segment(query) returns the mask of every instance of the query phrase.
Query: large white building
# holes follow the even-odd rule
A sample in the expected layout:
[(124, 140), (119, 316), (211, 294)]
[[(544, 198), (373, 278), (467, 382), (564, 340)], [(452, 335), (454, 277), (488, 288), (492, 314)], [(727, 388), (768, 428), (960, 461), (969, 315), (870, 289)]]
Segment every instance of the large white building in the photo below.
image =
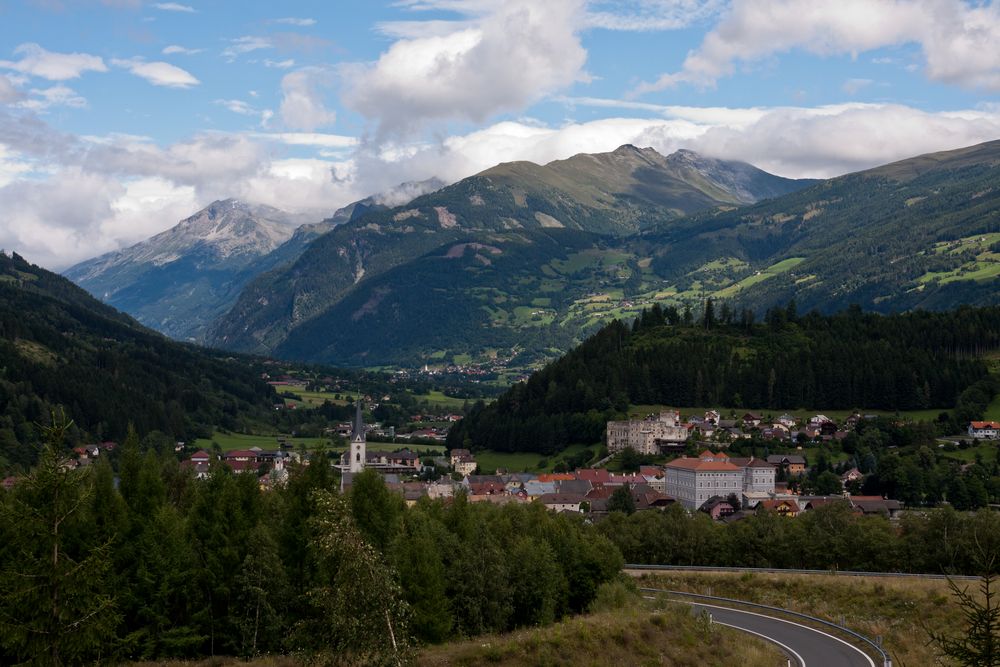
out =
[(757, 499), (774, 493), (775, 466), (758, 459), (732, 459), (723, 453), (715, 454), (707, 450), (695, 458), (683, 457), (670, 462), (664, 468), (664, 480), (665, 492), (689, 509), (697, 509), (714, 496), (727, 497), (732, 494), (738, 497), (746, 496), (751, 499)]
[(607, 424), (607, 444), (609, 453), (614, 454), (629, 447), (642, 454), (660, 454), (660, 443), (673, 443), (684, 442), (688, 436), (688, 429), (681, 424), (679, 414), (675, 411), (663, 411), (659, 414), (642, 420), (610, 421)]

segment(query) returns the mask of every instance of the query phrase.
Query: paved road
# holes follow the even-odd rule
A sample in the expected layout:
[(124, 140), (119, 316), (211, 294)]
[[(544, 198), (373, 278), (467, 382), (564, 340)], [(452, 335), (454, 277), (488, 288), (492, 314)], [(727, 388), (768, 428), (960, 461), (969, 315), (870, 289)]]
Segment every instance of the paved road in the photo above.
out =
[(790, 621), (752, 612), (742, 611), (700, 603), (689, 603), (697, 614), (704, 611), (711, 613), (715, 622), (757, 635), (778, 644), (791, 659), (801, 667), (875, 667), (875, 662), (860, 650), (840, 639), (818, 630)]

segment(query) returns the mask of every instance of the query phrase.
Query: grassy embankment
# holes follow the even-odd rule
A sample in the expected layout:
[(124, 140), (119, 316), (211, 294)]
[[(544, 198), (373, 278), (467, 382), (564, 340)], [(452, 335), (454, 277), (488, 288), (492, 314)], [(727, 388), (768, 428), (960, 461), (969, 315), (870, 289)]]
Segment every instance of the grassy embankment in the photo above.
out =
[(416, 664), (422, 667), (470, 667), (479, 665), (569, 667), (614, 665), (694, 667), (704, 665), (739, 665), (743, 667), (775, 667), (787, 664), (784, 656), (772, 645), (734, 630), (707, 623), (679, 605), (671, 605), (660, 611), (637, 609), (600, 613), (578, 617), (547, 627), (517, 631), (506, 635), (482, 637), (425, 648), (417, 656)]
[[(955, 634), (961, 633), (963, 618), (944, 580), (905, 578), (855, 577), (823, 575), (670, 572), (640, 578), (640, 586), (694, 592), (751, 601), (786, 608), (840, 623), (871, 638), (881, 636), (897, 667), (920, 667), (926, 665), (952, 665), (946, 661), (939, 662), (934, 648), (928, 644), (927, 628)], [(959, 584), (976, 591), (976, 581), (964, 581)]]
[[(522, 630), (504, 635), (485, 636), (424, 648), (418, 651), (412, 663), (419, 667), (473, 667), (483, 665), (538, 667), (581, 667), (609, 665), (695, 667), (706, 665), (739, 665), (743, 667), (785, 667), (786, 660), (775, 647), (763, 641), (717, 625), (710, 625), (679, 605), (671, 605), (660, 612), (641, 609), (598, 613), (574, 618), (546, 627)], [(194, 662), (163, 662), (133, 663), (131, 667), (300, 667), (308, 663), (289, 657), (267, 657), (246, 662), (230, 658), (217, 658)]]

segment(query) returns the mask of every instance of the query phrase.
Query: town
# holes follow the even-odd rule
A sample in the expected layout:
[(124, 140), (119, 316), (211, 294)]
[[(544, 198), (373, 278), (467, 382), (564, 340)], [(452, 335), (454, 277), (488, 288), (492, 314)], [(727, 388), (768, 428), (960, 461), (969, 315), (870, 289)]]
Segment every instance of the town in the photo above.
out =
[[(831, 502), (844, 501), (858, 514), (897, 518), (903, 506), (899, 500), (858, 493), (865, 476), (855, 466), (838, 473), (839, 487), (835, 492), (803, 494), (797, 482), (810, 472), (804, 445), (845, 438), (861, 419), (875, 419), (874, 415), (851, 414), (841, 426), (821, 413), (802, 420), (786, 413), (771, 421), (751, 411), (739, 417), (724, 418), (716, 409), (682, 419), (676, 410), (665, 410), (640, 418), (607, 423), (605, 464), (620, 456), (671, 457), (662, 464), (639, 464), (635, 470), (616, 472), (597, 466), (557, 472), (482, 470), (473, 451), (457, 448), (443, 454), (393, 446), (419, 435), (428, 442), (443, 442), (447, 429), (422, 430), (395, 439), (392, 430), (363, 422), (361, 401), (357, 402), (355, 419), (328, 429), (333, 435), (349, 437), (349, 448), (329, 463), (340, 475), (341, 490), (349, 490), (354, 475), (368, 468), (380, 473), (388, 489), (402, 496), (408, 506), (422, 498), (447, 499), (463, 493), (468, 501), (499, 504), (536, 502), (553, 511), (581, 513), (596, 521), (613, 511), (657, 511), (676, 504), (690, 511), (702, 511), (718, 521), (734, 522), (760, 511), (770, 511), (789, 518)], [(286, 483), (292, 464), (310, 464), (317, 454), (287, 448), (282, 437), (278, 449), (266, 450), (256, 447), (212, 453), (203, 449), (187, 453), (182, 442), (175, 448), (184, 460), (180, 465), (197, 479), (207, 479), (214, 465), (224, 465), (235, 473), (257, 475), (262, 491)], [(790, 453), (772, 453), (762, 457), (729, 455), (726, 451), (732, 442), (750, 438), (752, 434)], [(116, 447), (114, 442), (76, 447), (66, 466), (87, 466)], [(968, 437), (983, 440), (1000, 438), (1000, 422), (976, 422), (969, 423)], [(1, 483), (11, 489), (17, 478), (9, 476)], [(390, 440), (373, 444), (380, 448), (368, 448), (369, 438)], [(439, 418), (457, 422), (462, 415), (447, 415)]]

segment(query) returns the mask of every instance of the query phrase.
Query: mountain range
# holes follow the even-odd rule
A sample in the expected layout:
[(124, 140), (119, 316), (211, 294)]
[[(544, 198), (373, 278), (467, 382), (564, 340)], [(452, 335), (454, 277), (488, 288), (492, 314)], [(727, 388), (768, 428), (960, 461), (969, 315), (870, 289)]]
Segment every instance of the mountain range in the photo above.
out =
[(712, 207), (729, 206), (795, 190), (813, 183), (776, 177), (746, 164), (709, 159), (684, 150), (664, 158), (652, 149), (625, 145), (610, 153), (579, 155), (542, 166), (524, 162), (502, 164), (417, 199), (404, 206), (370, 213), (315, 240), (295, 263), (250, 283), (232, 310), (211, 328), (206, 341), (219, 347), (351, 365), (405, 364), (488, 356), (517, 347), (528, 350), (562, 349), (580, 334), (574, 326), (550, 327), (571, 304), (618, 274), (620, 261), (603, 261), (609, 249), (642, 229)]
[[(1000, 141), (921, 157), (824, 181), (782, 179), (747, 164), (709, 158), (684, 150), (663, 157), (653, 149), (626, 145), (608, 153), (579, 155), (543, 165), (526, 162), (505, 163), (394, 207), (368, 199), (317, 225), (288, 232), (287, 240), (219, 280), (209, 308), (190, 281), (215, 269), (204, 259), (195, 272), (187, 255), (159, 267), (146, 259), (144, 273), (158, 286), (161, 274), (190, 276), (167, 292), (157, 292), (148, 279), (107, 294), (106, 300), (172, 336), (185, 327), (170, 326), (187, 307), (185, 335), (225, 349), (343, 365), (418, 365), (512, 356), (526, 364), (556, 356), (612, 318), (630, 318), (652, 303), (698, 306), (709, 296), (734, 308), (762, 309), (795, 298), (801, 308), (834, 311), (854, 302), (877, 312), (948, 307), (956, 303), (996, 304), (995, 276), (1000, 275)], [(96, 278), (102, 257), (67, 272), (100, 297), (106, 289)], [(107, 284), (124, 286), (128, 281), (105, 272)]]
[(208, 326), (230, 308), (248, 282), (258, 275), (294, 261), (313, 240), (336, 227), (372, 211), (386, 209), (391, 202), (407, 201), (420, 194), (440, 188), (445, 184), (435, 179), (427, 181), (404, 183), (386, 192), (357, 201), (337, 210), (327, 218), (316, 223), (309, 214), (292, 214), (275, 208), (232, 199), (216, 201), (169, 229), (133, 246), (88, 260), (69, 268), (64, 275), (107, 303), (130, 314), (143, 324), (179, 340), (201, 341)]

